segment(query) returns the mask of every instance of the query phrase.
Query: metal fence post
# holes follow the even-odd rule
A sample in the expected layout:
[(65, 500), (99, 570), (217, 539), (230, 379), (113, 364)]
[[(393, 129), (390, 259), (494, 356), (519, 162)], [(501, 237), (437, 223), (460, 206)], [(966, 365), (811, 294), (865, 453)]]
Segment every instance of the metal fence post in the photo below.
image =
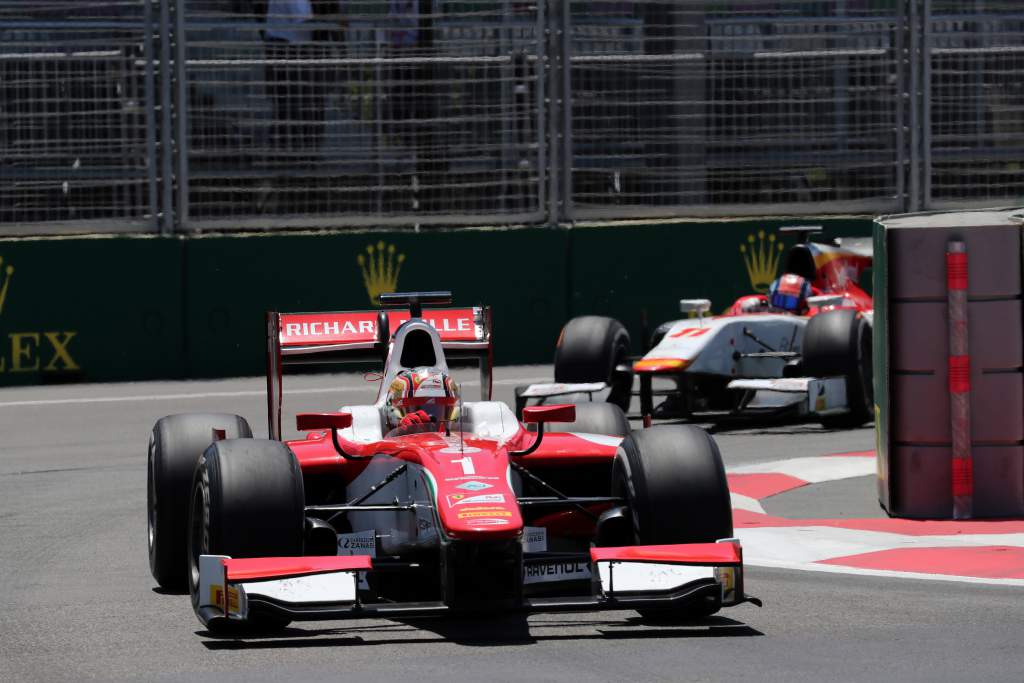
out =
[(159, 38), (160, 42), (161, 102), (160, 144), (162, 187), (162, 214), (160, 228), (161, 234), (170, 234), (174, 229), (174, 177), (172, 156), (174, 145), (174, 137), (172, 123), (172, 79), (170, 49), (171, 43), (170, 14), (170, 4), (173, 0), (160, 0), (160, 21)]
[(575, 220), (575, 214), (573, 202), (573, 164), (574, 160), (572, 126), (573, 117), (571, 72), (572, 68), (572, 18), (570, 2), (561, 2), (562, 11), (559, 34), (561, 41), (561, 95), (560, 99), (562, 120), (561, 141), (561, 183), (562, 189), (560, 221), (571, 222)]
[(157, 149), (155, 113), (155, 92), (153, 34), (154, 23), (151, 3), (147, 1), (144, 5), (143, 23), (144, 27), (143, 40), (144, 80), (144, 99), (146, 138), (146, 162), (148, 201), (150, 217), (148, 222), (150, 231), (159, 230), (159, 203), (157, 177)]
[(187, 40), (185, 16), (186, 0), (177, 0), (175, 11), (175, 73), (177, 84), (177, 95), (176, 99), (178, 170), (177, 184), (178, 188), (177, 227), (181, 230), (187, 229), (189, 216), (189, 141), (188, 112), (189, 108), (188, 91), (188, 77), (186, 64), (187, 56)]
[(920, 171), (921, 163), (921, 123), (920, 74), (919, 70), (921, 49), (921, 41), (919, 0), (909, 0), (909, 24), (910, 28), (909, 43), (909, 87), (910, 97), (909, 107), (910, 123), (909, 176), (908, 211), (917, 211), (921, 205)]
[(548, 201), (547, 224), (553, 225), (558, 223), (560, 216), (559, 204), (561, 196), (559, 159), (560, 155), (560, 127), (561, 119), (558, 114), (561, 101), (560, 86), (562, 82), (557, 71), (561, 68), (560, 29), (560, 14), (556, 9), (561, 0), (551, 0), (555, 5), (554, 11), (546, 12), (548, 21), (546, 31), (548, 62), (548, 131), (547, 139), (548, 157), (546, 168), (548, 183)]
[(923, 35), (923, 43), (921, 52), (922, 68), (922, 106), (921, 110), (922, 170), (922, 193), (920, 209), (930, 209), (932, 202), (932, 80), (931, 55), (933, 44), (932, 0), (924, 0), (924, 5), (922, 21)]
[[(537, 178), (537, 212), (543, 215), (548, 200), (547, 183), (548, 174), (547, 167), (548, 158), (547, 151), (547, 112), (546, 103), (548, 99), (547, 84), (547, 71), (549, 67), (547, 37), (547, 23), (546, 2), (537, 2), (536, 43), (537, 59), (535, 63), (536, 75), (535, 93), (537, 102), (536, 106)], [(549, 213), (547, 222), (551, 222)]]
[(906, 2), (900, 2), (896, 19), (896, 27), (894, 39), (895, 73), (897, 80), (897, 98), (895, 116), (896, 170), (895, 174), (896, 188), (896, 196), (901, 211), (905, 212), (909, 210), (908, 202), (907, 183), (908, 160), (907, 139), (911, 131), (912, 123), (908, 118), (907, 100), (909, 96), (908, 89), (908, 70), (910, 62), (907, 44), (909, 26)]

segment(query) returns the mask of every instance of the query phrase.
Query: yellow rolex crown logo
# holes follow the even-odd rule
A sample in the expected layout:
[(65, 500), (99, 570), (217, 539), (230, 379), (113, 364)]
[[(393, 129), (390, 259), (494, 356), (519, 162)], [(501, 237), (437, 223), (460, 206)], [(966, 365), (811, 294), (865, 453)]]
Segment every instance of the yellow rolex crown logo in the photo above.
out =
[(767, 293), (777, 273), (782, 252), (784, 248), (782, 242), (776, 243), (776, 236), (772, 234), (766, 235), (764, 230), (758, 230), (755, 240), (755, 234), (748, 235), (746, 244), (741, 244), (740, 249), (750, 279), (751, 285), (756, 292)]
[(371, 244), (366, 247), (366, 253), (357, 255), (357, 261), (361, 270), (363, 279), (371, 304), (375, 306), (378, 304), (377, 298), (379, 294), (396, 291), (399, 273), (406, 256), (400, 253), (396, 253), (396, 247), (392, 244), (387, 244), (380, 241), (375, 245)]
[(3, 267), (3, 258), (0, 256), (0, 314), (2, 314), (8, 291), (14, 272), (14, 267), (9, 264), (5, 267)]

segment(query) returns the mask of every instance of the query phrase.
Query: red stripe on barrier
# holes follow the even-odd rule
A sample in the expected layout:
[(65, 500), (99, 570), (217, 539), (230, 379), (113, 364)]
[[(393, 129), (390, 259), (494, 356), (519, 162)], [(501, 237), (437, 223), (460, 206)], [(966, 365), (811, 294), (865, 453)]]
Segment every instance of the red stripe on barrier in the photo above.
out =
[(971, 496), (973, 493), (973, 461), (971, 457), (952, 458), (952, 494), (954, 497), (963, 496)]
[(968, 266), (966, 253), (946, 253), (947, 269), (947, 286), (949, 290), (966, 290), (968, 281)]
[(949, 391), (952, 393), (968, 393), (970, 390), (970, 356), (962, 355), (964, 356), (949, 356)]

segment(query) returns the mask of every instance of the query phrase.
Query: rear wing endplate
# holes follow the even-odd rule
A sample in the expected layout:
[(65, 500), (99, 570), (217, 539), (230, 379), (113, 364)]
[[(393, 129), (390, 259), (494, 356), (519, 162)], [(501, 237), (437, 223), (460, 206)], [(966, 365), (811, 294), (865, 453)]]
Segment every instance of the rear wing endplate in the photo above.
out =
[[(392, 333), (411, 316), (409, 310), (364, 310), (341, 312), (294, 313), (268, 312), (266, 320), (268, 413), (270, 438), (280, 441), (284, 366), (350, 363), (382, 363), (386, 360)], [(447, 361), (475, 361), (480, 369), (481, 394), (483, 400), (490, 400), (493, 360), (491, 338), (492, 323), (490, 307), (429, 308), (422, 313), (422, 319), (437, 329)]]

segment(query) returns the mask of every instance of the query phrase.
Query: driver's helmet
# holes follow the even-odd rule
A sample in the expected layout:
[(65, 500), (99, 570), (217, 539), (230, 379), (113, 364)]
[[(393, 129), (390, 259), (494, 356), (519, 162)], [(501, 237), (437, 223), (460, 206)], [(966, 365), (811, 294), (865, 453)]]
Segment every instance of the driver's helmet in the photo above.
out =
[(807, 308), (807, 299), (812, 293), (811, 286), (808, 280), (797, 274), (787, 273), (775, 280), (771, 285), (769, 291), (769, 303), (774, 308), (796, 313), (803, 313)]
[(440, 423), (457, 419), (459, 407), (459, 392), (457, 384), (446, 374), (436, 367), (419, 367), (400, 371), (389, 386), (385, 400), (385, 415), (390, 428), (404, 426), (403, 421), (408, 419), (417, 423), (429, 422)]

